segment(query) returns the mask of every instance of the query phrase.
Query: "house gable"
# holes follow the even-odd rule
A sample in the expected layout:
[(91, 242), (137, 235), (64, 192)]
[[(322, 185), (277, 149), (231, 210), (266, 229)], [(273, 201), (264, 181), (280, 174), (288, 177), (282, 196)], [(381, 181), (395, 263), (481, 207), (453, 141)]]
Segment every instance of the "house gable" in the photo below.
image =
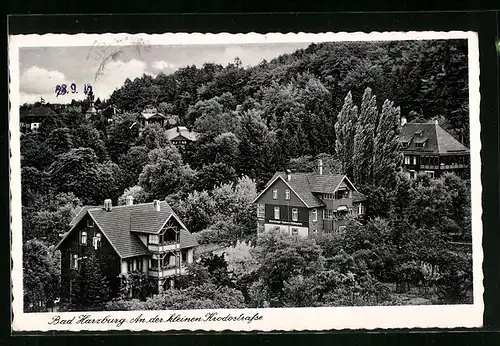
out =
[(191, 139), (186, 137), (181, 134), (179, 134), (179, 135), (169, 140), (172, 141), (191, 141)]
[[(56, 249), (62, 249), (72, 245), (67, 243), (73, 243), (76, 237), (80, 237), (82, 230), (87, 232), (88, 241), (91, 242), (92, 237), (97, 233), (102, 233), (101, 243), (101, 247), (108, 243), (113, 250), (117, 256), (121, 257), (119, 251), (106, 234), (97, 222), (88, 211), (85, 211), (85, 214), (81, 217), (79, 221), (74, 224), (72, 228), (68, 231), (60, 242), (56, 245)], [(94, 226), (92, 227), (87, 227), (87, 223), (90, 219)]]
[[(118, 274), (120, 273), (120, 266), (121, 258), (113, 245), (95, 222), (92, 227), (87, 227), (87, 220), (92, 220), (91, 215), (87, 212), (74, 226), (65, 236), (57, 246), (61, 253), (61, 299), (67, 300), (70, 298), (71, 282), (78, 278), (77, 272), (71, 268), (71, 258), (75, 256), (84, 261), (92, 251), (96, 256), (102, 271), (109, 281), (112, 292), (117, 293), (119, 288)], [(102, 234), (100, 245), (96, 250), (93, 246), (92, 239), (96, 233)], [(86, 244), (82, 244), (82, 232), (87, 232), (87, 240)]]
[[(266, 204), (287, 205), (301, 207), (308, 207), (301, 197), (289, 186), (281, 176), (277, 176), (257, 197), (253, 203)], [(285, 200), (285, 193), (286, 189), (290, 190), (290, 200)], [(277, 189), (278, 195), (278, 199), (273, 199), (273, 190)]]
[(348, 178), (347, 176), (344, 176), (340, 183), (339, 184), (336, 188), (335, 191), (342, 187), (347, 188), (353, 191), (358, 192), (359, 192), (354, 185)]

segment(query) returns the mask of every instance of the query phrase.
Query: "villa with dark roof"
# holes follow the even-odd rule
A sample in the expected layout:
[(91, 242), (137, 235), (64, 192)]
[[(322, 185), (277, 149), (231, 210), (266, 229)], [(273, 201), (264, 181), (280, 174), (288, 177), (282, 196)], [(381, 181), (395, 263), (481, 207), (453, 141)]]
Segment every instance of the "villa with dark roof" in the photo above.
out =
[(109, 282), (112, 295), (116, 296), (119, 292), (120, 286), (120, 276), (132, 273), (144, 273), (148, 276), (157, 280), (159, 292), (173, 286), (177, 276), (185, 273), (185, 264), (193, 262), (193, 252), (198, 243), (167, 202), (156, 200), (152, 203), (134, 204), (133, 198), (129, 195), (125, 206), (112, 206), (111, 200), (104, 200), (104, 206), (85, 206), (71, 222), (70, 229), (64, 236), (56, 248), (61, 251), (61, 299), (66, 301), (70, 299), (72, 286), (78, 275), (81, 261), (87, 260), (89, 251), (93, 251), (98, 259), (102, 270)]
[(469, 149), (457, 140), (447, 132), (435, 121), (428, 123), (411, 123), (406, 121), (406, 118), (402, 117), (401, 122), (401, 132), (399, 138), (400, 147), (404, 157), (403, 167), (411, 179), (415, 178), (418, 173), (426, 173), (436, 178), (446, 172), (452, 172), (464, 178), (468, 179), (469, 175), (470, 154)]
[(318, 172), (306, 173), (279, 172), (275, 173), (262, 192), (258, 195), (254, 201), (257, 205), (258, 228), (259, 232), (275, 231), (297, 236), (304, 237), (321, 232), (338, 232), (343, 230), (349, 221), (357, 218), (365, 213), (364, 202), (367, 198), (356, 189), (346, 175), (323, 173), (322, 161), (318, 160)]

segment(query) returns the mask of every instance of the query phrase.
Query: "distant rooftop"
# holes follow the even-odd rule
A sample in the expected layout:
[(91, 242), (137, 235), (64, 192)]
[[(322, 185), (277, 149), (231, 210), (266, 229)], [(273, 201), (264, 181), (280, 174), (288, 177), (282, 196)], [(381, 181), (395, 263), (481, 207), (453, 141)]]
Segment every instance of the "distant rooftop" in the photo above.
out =
[(195, 141), (197, 138), (197, 133), (193, 131), (189, 131), (186, 126), (178, 126), (176, 127), (175, 127), (165, 131), (167, 138), (171, 141), (177, 139), (181, 140), (183, 138), (191, 141)]
[(433, 121), (434, 122), (422, 123), (413, 123), (407, 122), (402, 125), (399, 140), (403, 146), (402, 151), (411, 151), (441, 154), (452, 153), (468, 153), (469, 149), (461, 143), (441, 127), (438, 123)]

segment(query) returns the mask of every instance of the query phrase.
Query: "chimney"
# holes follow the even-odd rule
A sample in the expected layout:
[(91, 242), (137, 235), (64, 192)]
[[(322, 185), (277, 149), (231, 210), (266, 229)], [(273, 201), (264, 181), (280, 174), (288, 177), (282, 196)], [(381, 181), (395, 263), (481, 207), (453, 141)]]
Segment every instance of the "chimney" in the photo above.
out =
[(126, 199), (126, 205), (133, 205), (133, 196), (127, 196)]
[(108, 212), (112, 210), (112, 200), (110, 199), (105, 199), (104, 202), (104, 207), (105, 211), (109, 211)]
[(155, 211), (160, 211), (160, 201), (158, 200), (154, 200), (153, 203), (153, 207)]
[(319, 159), (318, 162), (318, 171), (319, 175), (323, 175), (323, 163), (321, 159)]
[(406, 117), (401, 117), (401, 126), (404, 126), (407, 122), (407, 121)]
[(290, 181), (291, 179), (291, 172), (288, 168), (286, 171), (287, 181)]

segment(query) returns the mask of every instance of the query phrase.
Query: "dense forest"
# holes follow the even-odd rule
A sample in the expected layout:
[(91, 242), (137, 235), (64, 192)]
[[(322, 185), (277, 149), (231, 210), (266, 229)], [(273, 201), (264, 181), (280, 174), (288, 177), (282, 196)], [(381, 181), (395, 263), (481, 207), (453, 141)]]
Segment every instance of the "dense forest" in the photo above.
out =
[[(23, 135), (21, 142), (25, 302), (33, 311), (58, 297), (59, 254), (53, 248), (68, 229), (69, 221), (83, 205), (101, 205), (106, 197), (121, 205), (127, 195), (133, 195), (137, 203), (166, 198), (196, 237), (202, 247), (217, 244), (227, 248), (224, 256), (206, 255), (190, 269), (190, 273), (170, 295), (137, 300), (122, 299), (108, 304), (108, 309), (157, 308), (365, 305), (411, 303), (412, 294), (422, 299), (412, 303), (458, 303), (471, 301), (472, 264), (469, 247), (456, 247), (470, 242), (470, 192), (466, 182), (451, 174), (438, 179), (421, 176), (411, 182), (400, 171), (401, 160), (397, 139), (400, 117), (423, 122), (437, 118), (443, 127), (467, 146), (469, 137), (466, 41), (420, 41), (311, 44), (308, 48), (245, 69), (239, 59), (226, 66), (209, 63), (181, 68), (169, 75), (148, 76), (127, 81), (106, 100), (96, 100), (99, 108), (112, 103), (125, 112), (109, 123), (99, 117), (87, 121), (83, 115), (89, 101), (74, 101), (69, 105), (50, 105), (58, 115), (44, 121), (37, 132)], [(345, 173), (368, 198), (366, 221), (352, 223), (344, 234), (326, 234), (297, 242), (277, 234), (256, 238), (255, 208), (250, 202), (277, 170), (309, 171), (314, 169), (317, 158), (322, 158), (327, 171)], [(200, 134), (198, 140), (181, 150), (170, 144), (160, 126), (138, 127), (136, 114), (149, 104)], [(97, 309), (103, 309), (107, 299), (103, 298), (90, 304)], [(88, 273), (101, 283), (96, 271)], [(22, 105), (25, 110), (36, 105)]]

